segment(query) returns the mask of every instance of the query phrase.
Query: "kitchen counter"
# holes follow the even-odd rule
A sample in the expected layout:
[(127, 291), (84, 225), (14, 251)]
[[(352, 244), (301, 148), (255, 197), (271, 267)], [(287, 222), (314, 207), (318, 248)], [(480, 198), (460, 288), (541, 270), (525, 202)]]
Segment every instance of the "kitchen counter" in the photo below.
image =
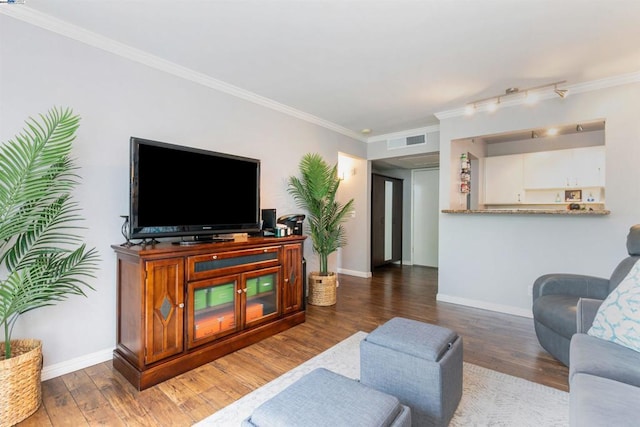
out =
[(471, 210), (464, 210), (446, 209), (441, 211), (442, 213), (459, 214), (516, 214), (514, 215), (523, 214), (546, 215), (577, 215), (581, 216), (584, 215), (588, 216), (599, 215), (610, 215), (610, 210), (577, 210), (555, 209), (493, 209)]

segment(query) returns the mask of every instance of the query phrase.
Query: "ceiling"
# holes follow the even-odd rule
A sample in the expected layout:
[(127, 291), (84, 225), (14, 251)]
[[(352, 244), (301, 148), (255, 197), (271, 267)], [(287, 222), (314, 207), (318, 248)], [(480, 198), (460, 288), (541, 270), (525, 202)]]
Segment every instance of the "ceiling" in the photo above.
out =
[[(437, 124), (435, 113), (464, 107), (467, 102), (504, 93), (507, 87), (532, 87), (566, 79), (568, 85), (640, 71), (640, 0), (630, 0), (250, 0), (26, 0), (25, 5), (1, 5), (0, 11), (21, 7), (43, 19), (56, 18), (70, 24), (164, 59), (238, 89), (350, 131), (364, 140), (368, 137)], [(372, 129), (366, 136), (360, 135), (361, 129)]]

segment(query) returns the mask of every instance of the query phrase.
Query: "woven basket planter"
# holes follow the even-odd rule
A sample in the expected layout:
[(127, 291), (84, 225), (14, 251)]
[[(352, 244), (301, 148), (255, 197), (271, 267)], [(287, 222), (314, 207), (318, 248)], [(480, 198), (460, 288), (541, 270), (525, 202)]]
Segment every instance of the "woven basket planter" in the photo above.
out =
[(308, 303), (312, 305), (323, 306), (328, 306), (336, 304), (336, 287), (337, 277), (335, 273), (331, 273), (327, 276), (321, 276), (319, 272), (311, 272), (308, 281)]
[[(22, 421), (37, 411), (41, 403), (42, 344), (38, 339), (11, 340), (13, 358), (6, 360), (0, 359), (0, 427), (11, 426)], [(2, 355), (4, 350), (4, 341), (1, 345)]]

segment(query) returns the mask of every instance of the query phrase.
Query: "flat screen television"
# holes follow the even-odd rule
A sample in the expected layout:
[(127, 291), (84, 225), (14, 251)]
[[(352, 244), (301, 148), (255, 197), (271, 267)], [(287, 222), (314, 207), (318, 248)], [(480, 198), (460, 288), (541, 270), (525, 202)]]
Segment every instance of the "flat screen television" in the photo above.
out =
[(238, 233), (252, 233), (260, 231), (260, 160), (139, 138), (130, 137), (130, 182), (129, 237), (133, 239), (176, 237), (193, 241), (212, 239), (221, 234)]

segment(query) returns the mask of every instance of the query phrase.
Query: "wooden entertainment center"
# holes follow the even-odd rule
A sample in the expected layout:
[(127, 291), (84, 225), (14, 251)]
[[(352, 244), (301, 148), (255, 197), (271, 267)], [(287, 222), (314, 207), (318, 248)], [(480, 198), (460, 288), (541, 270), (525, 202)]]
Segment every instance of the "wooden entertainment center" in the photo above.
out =
[(250, 237), (244, 242), (231, 241), (181, 246), (167, 242), (137, 246), (111, 245), (117, 256), (117, 345), (113, 355), (113, 365), (137, 390), (142, 390), (301, 323), (305, 322), (303, 256), (303, 243), (306, 236), (295, 235), (286, 237)]

